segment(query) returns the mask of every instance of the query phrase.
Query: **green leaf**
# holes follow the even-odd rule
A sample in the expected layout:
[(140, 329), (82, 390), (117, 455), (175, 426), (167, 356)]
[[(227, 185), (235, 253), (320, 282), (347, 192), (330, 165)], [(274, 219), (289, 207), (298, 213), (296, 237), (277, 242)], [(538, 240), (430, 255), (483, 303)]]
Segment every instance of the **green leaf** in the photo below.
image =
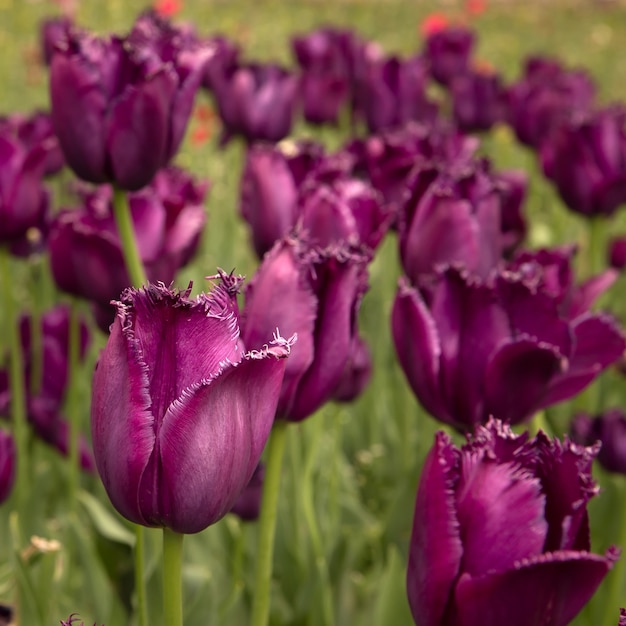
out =
[(100, 535), (114, 542), (121, 543), (133, 547), (135, 542), (135, 536), (131, 531), (113, 516), (97, 498), (85, 491), (79, 491), (79, 499)]

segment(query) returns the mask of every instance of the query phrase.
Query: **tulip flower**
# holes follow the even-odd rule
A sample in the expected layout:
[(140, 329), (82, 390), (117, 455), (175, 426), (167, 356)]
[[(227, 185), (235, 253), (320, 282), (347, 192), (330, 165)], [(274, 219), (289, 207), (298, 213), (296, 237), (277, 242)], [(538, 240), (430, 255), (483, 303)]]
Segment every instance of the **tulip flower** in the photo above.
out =
[(272, 425), (290, 345), (275, 329), (259, 343), (258, 350), (244, 351), (240, 342), (236, 294), (240, 279), (221, 273), (220, 282), (211, 293), (189, 299), (189, 291), (177, 293), (160, 284), (125, 291), (116, 306), (117, 316), (94, 373), (91, 420), (96, 466), (112, 503), (125, 518), (146, 526), (166, 527), (177, 533), (197, 533), (228, 513), (253, 475)]
[[(28, 316), (22, 316), (19, 325), (22, 353), (24, 357), (24, 379), (27, 392), (27, 418), (37, 436), (65, 456), (69, 455), (69, 425), (62, 412), (68, 385), (69, 356), (68, 352), (70, 315), (68, 307), (58, 306), (43, 314), (40, 320), (41, 332), (41, 354), (35, 354), (32, 333), (32, 319)], [(8, 371), (0, 368), (0, 416), (9, 417), (11, 398)], [(79, 452), (81, 467), (87, 471), (94, 471), (95, 467), (90, 448), (85, 438), (79, 437)], [(79, 333), (79, 360), (84, 360), (90, 340), (89, 332), (85, 322), (81, 319)], [(33, 369), (40, 368), (36, 391), (32, 388)]]
[(407, 592), (413, 617), (417, 626), (526, 626), (534, 624), (565, 626), (571, 622), (591, 597), (618, 557), (619, 551), (611, 547), (603, 556), (590, 552), (589, 523), (586, 503), (599, 491), (591, 476), (591, 464), (598, 448), (585, 448), (568, 441), (551, 440), (541, 432), (531, 440), (527, 434), (516, 435), (504, 424), (492, 419), (485, 427), (479, 427), (464, 446), (457, 448), (446, 434), (439, 432), (423, 466), (416, 498), (407, 577)]
[(626, 609), (621, 607), (620, 612), (620, 616), (618, 626), (626, 626)]
[[(84, 206), (61, 212), (52, 223), (49, 241), (51, 268), (56, 282), (62, 290), (92, 301), (96, 307), (100, 327), (106, 331), (113, 319), (114, 312), (110, 304), (130, 283), (123, 257), (120, 240), (111, 209), (112, 191), (108, 185), (84, 192)], [(185, 171), (169, 166), (158, 173), (150, 185), (141, 191), (129, 194), (129, 207), (138, 242), (139, 253), (149, 280), (170, 283), (178, 270), (189, 262), (197, 249), (206, 218), (205, 199), (208, 183), (195, 181)]]
[(46, 66), (50, 66), (54, 53), (60, 48), (67, 45), (67, 39), (71, 30), (75, 27), (71, 18), (64, 15), (44, 19), (40, 25), (40, 35), (42, 60)]
[(602, 442), (597, 458), (598, 462), (608, 471), (626, 475), (626, 415), (622, 408), (612, 408), (594, 417), (584, 413), (578, 413), (574, 418), (570, 426), (570, 433), (573, 440), (582, 445), (592, 445), (597, 441)]
[(528, 146), (539, 150), (544, 140), (564, 121), (573, 114), (590, 110), (593, 105), (596, 90), (593, 80), (585, 70), (573, 70), (562, 67), (558, 61), (542, 57), (531, 57), (526, 61), (524, 75), (507, 89), (507, 117), (519, 141)]
[(527, 225), (523, 210), (528, 184), (528, 178), (526, 174), (518, 169), (492, 173), (496, 184), (496, 188), (500, 196), (501, 218), (500, 230), (505, 255), (509, 255), (524, 241), (527, 230)]
[(223, 127), (221, 144), (226, 145), (234, 135), (240, 135), (249, 143), (261, 140), (276, 142), (286, 137), (290, 133), (296, 100), (298, 84), (297, 76), (279, 65), (250, 63), (252, 64), (239, 64), (213, 76), (213, 90)]
[(623, 332), (610, 316), (583, 311), (570, 318), (558, 298), (531, 278), (525, 279), (523, 271), (502, 271), (482, 282), (455, 268), (448, 268), (422, 293), (402, 280), (393, 308), (392, 317), (393, 337), (400, 363), (415, 394), (422, 405), (432, 416), (463, 431), (485, 421), (491, 415), (514, 424), (526, 420), (542, 408), (573, 397), (623, 354), (626, 344)]
[(10, 496), (15, 477), (15, 445), (12, 436), (4, 430), (0, 430), (0, 505)]
[(345, 367), (338, 385), (334, 392), (333, 397), (334, 401), (347, 403), (351, 402), (363, 392), (369, 383), (371, 377), (372, 367), (372, 361), (368, 344), (358, 335), (353, 338), (352, 345), (350, 349), (350, 355)]
[(356, 316), (361, 299), (367, 287), (367, 269), (368, 256), (343, 244), (324, 249), (312, 248), (302, 239), (288, 238), (279, 242), (267, 254), (245, 292), (245, 306), (242, 316), (242, 340), (247, 349), (260, 349), (268, 333), (277, 325), (286, 335), (297, 334), (298, 340), (287, 363), (283, 385), (277, 411), (277, 419), (301, 421), (310, 415), (331, 398), (342, 380), (343, 373), (350, 357), (356, 330)]
[(587, 217), (599, 215), (612, 215), (620, 205), (626, 203), (626, 131), (624, 127), (626, 111), (616, 106), (583, 115), (573, 117), (566, 123), (562, 123), (541, 146), (541, 161), (545, 175), (552, 181), (568, 208)]
[(239, 61), (240, 49), (236, 43), (225, 36), (221, 35), (213, 35), (206, 41), (213, 49), (213, 54), (206, 62), (203, 81), (203, 86), (210, 91), (213, 91), (217, 82), (222, 74), (232, 71), (237, 67)]
[(148, 184), (159, 169), (167, 165), (176, 152), (183, 138), (196, 90), (202, 79), (205, 64), (212, 53), (208, 47), (194, 44), (177, 29), (155, 15), (141, 17), (131, 33), (125, 38), (99, 38), (90, 34), (73, 30), (68, 33), (67, 44), (53, 55), (50, 71), (50, 93), (53, 124), (68, 164), (80, 178), (93, 183), (113, 182), (122, 189), (135, 191)]
[(428, 35), (425, 44), (424, 55), (428, 63), (430, 73), (435, 80), (443, 85), (449, 85), (455, 77), (463, 73), (468, 69), (470, 58), (474, 44), (474, 32), (465, 28), (456, 26), (436, 30)]
[(623, 270), (626, 266), (626, 237), (622, 236), (613, 238), (610, 243), (609, 250), (608, 259), (610, 266), (617, 270)]
[(252, 476), (249, 483), (244, 489), (231, 509), (230, 512), (236, 515), (243, 521), (255, 521), (259, 518), (265, 470), (263, 463), (259, 463)]

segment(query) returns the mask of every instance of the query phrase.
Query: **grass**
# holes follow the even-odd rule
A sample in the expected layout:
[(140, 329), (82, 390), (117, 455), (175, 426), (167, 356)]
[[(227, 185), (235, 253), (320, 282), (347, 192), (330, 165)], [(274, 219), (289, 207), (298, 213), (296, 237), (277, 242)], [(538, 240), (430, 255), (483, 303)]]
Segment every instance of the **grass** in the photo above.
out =
[[(404, 591), (406, 553), (419, 468), (438, 426), (423, 414), (410, 392), (392, 350), (388, 320), (399, 272), (394, 239), (387, 239), (371, 269), (371, 289), (364, 301), (361, 316), (363, 333), (370, 343), (376, 364), (371, 386), (353, 406), (326, 406), (313, 418), (290, 428), (280, 507), (271, 624), (297, 626), (327, 626), (322, 609), (326, 593), (319, 580), (329, 579), (335, 624), (355, 626), (403, 626), (411, 623)], [(17, 571), (21, 586), (32, 594), (21, 623), (30, 626), (52, 624), (78, 610), (87, 624), (123, 625), (131, 598), (130, 546), (133, 540), (124, 521), (113, 511), (96, 479), (84, 479), (83, 488), (98, 498), (83, 494), (78, 518), (66, 512), (65, 470), (54, 453), (33, 441), (34, 464), (27, 520), (12, 519), (7, 506), (0, 508), (0, 601), (11, 599), (16, 550), (24, 551), (32, 534), (60, 541), (58, 550), (32, 549), (27, 565)], [(518, 75), (523, 57), (531, 53), (553, 54), (572, 64), (585, 65), (597, 79), (603, 101), (626, 100), (626, 58), (619, 45), (626, 40), (626, 13), (618, 7), (571, 6), (553, 2), (492, 6), (474, 21), (480, 40), (478, 56), (502, 71), (509, 81)], [(420, 47), (419, 24), (428, 13), (441, 9), (429, 2), (282, 2), (265, 0), (221, 2), (187, 1), (180, 18), (192, 20), (201, 33), (225, 32), (240, 41), (249, 57), (290, 62), (289, 39), (293, 33), (306, 31), (321, 23), (344, 24), (377, 41), (387, 50), (408, 53)], [(229, 518), (186, 541), (184, 581), (187, 626), (248, 623), (257, 527)], [(213, 182), (208, 207), (209, 221), (198, 260), (180, 275), (181, 286), (192, 278), (201, 289), (203, 278), (218, 266), (251, 275), (257, 265), (248, 245), (248, 233), (238, 218), (238, 184), (242, 155), (241, 146), (234, 143), (221, 153), (213, 140), (201, 148), (188, 141), (178, 161)], [(9, 112), (47, 106), (47, 76), (37, 63), (38, 21), (53, 10), (53, 4), (41, 1), (0, 0), (0, 111)], [(485, 150), (500, 167), (521, 167), (534, 173), (528, 209), (533, 218), (530, 242), (539, 245), (575, 239), (584, 243), (585, 224), (566, 213), (550, 187), (539, 177), (533, 156), (517, 145), (508, 131), (500, 128), (486, 140)], [(79, 23), (102, 32), (127, 29), (144, 3), (133, 1), (79, 2)], [(606, 492), (593, 507), (595, 551), (604, 549), (619, 528), (620, 514), (610, 514), (621, 487), (602, 475)], [(150, 608), (151, 626), (160, 626), (160, 538), (157, 532), (147, 533), (147, 566), (150, 596), (157, 599)], [(575, 624), (595, 626), (605, 608), (603, 590)], [(623, 382), (614, 377), (605, 401), (624, 402)], [(82, 393), (87, 423), (90, 371), (86, 368)], [(554, 411), (558, 424), (566, 424), (571, 405)], [(20, 296), (28, 307), (33, 293), (21, 285)], [(325, 131), (336, 145), (339, 135)], [(299, 126), (297, 133), (311, 133), (311, 129)], [(622, 217), (614, 228), (625, 228)]]

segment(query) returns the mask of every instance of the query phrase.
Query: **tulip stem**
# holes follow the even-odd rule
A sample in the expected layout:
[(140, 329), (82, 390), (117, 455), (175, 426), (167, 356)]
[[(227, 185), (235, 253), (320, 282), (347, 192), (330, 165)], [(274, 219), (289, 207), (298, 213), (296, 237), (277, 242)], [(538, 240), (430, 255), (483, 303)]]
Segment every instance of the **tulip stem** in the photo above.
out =
[(24, 511), (28, 485), (26, 473), (29, 467), (28, 460), (28, 433), (26, 407), (26, 392), (24, 376), (23, 358), (18, 316), (16, 311), (13, 286), (14, 282), (11, 275), (11, 260), (9, 251), (5, 246), (0, 251), (0, 271), (3, 288), (3, 303), (6, 322), (6, 333), (9, 339), (10, 362), (9, 369), (11, 400), (11, 416), (13, 427), (13, 434), (16, 446), (16, 474), (15, 487), (17, 502), (17, 508), (20, 520), (25, 520), (26, 516)]
[(588, 277), (594, 276), (605, 269), (607, 264), (606, 259), (606, 231), (607, 219), (601, 215), (590, 218), (587, 231), (588, 233), (587, 266)]
[(28, 382), (31, 395), (35, 396), (40, 392), (42, 383), (43, 373), (43, 338), (41, 293), (43, 280), (42, 273), (42, 259), (37, 257), (31, 267), (31, 277), (32, 283), (31, 287), (33, 295), (33, 306), (31, 312), (30, 332), (31, 338), (31, 349), (30, 354), (31, 374)]
[(164, 609), (164, 624), (167, 626), (182, 626), (183, 622), (182, 599), (182, 551), (184, 535), (173, 531), (167, 528), (163, 528), (163, 587)]
[[(614, 626), (616, 622), (616, 615), (618, 615), (620, 606), (623, 606), (625, 578), (626, 567), (624, 565), (623, 555), (616, 563), (612, 572), (609, 573), (608, 588), (605, 604), (606, 610), (603, 622), (604, 626)], [(614, 477), (617, 484), (622, 518), (618, 522), (618, 527), (620, 530), (620, 536), (616, 545), (622, 546), (622, 550), (626, 545), (626, 480), (623, 476), (619, 475)]]
[(131, 217), (129, 204), (126, 193), (116, 187), (114, 190), (113, 207), (114, 215), (120, 239), (126, 268), (132, 285), (137, 288), (148, 284), (144, 267), (139, 252)]
[(80, 333), (80, 319), (77, 300), (72, 300), (70, 307), (70, 312), (68, 326), (68, 384), (66, 402), (70, 430), (69, 435), (69, 484), (70, 510), (75, 511), (79, 486), (79, 471), (80, 467), (79, 452), (80, 412), (77, 392), (79, 388)]
[(282, 463), (284, 455), (288, 421), (278, 419), (274, 424), (269, 443), (259, 525), (259, 536), (251, 626), (267, 626), (269, 619), (271, 578), (272, 578), (273, 553), (278, 501)]

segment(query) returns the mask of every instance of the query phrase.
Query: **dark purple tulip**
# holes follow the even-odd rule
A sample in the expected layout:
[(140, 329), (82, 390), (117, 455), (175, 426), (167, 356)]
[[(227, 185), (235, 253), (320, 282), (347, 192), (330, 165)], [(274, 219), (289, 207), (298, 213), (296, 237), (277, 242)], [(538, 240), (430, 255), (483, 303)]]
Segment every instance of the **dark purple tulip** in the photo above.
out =
[(439, 432), (423, 466), (416, 500), (407, 577), (407, 592), (414, 620), (418, 626), (522, 626), (537, 624), (548, 626), (567, 626), (591, 597), (620, 554), (612, 547), (603, 555), (591, 554), (587, 502), (599, 491), (591, 476), (591, 465), (597, 449), (581, 447), (569, 441), (551, 440), (541, 432), (531, 440), (527, 433), (517, 436), (504, 424), (492, 419), (486, 426), (477, 428), (474, 437), (458, 449), (446, 434)]
[(242, 317), (242, 339), (247, 349), (258, 349), (263, 346), (266, 336), (276, 327), (289, 336), (297, 333), (298, 340), (288, 361), (276, 417), (299, 422), (310, 415), (331, 398), (340, 383), (351, 352), (356, 332), (356, 317), (361, 298), (367, 287), (367, 256), (344, 245), (325, 249), (313, 249), (300, 239), (286, 239), (279, 242), (266, 254), (260, 267), (246, 290), (245, 308)]
[(358, 88), (358, 108), (363, 114), (370, 134), (401, 126), (410, 121), (433, 122), (437, 114), (437, 104), (428, 99), (426, 93), (427, 71), (423, 58), (416, 56), (405, 60), (395, 57), (384, 58), (370, 63), (360, 81)]
[(450, 85), (450, 90), (452, 101), (452, 112), (453, 118), (460, 130), (467, 133), (485, 131), (505, 118), (505, 93), (501, 78), (498, 74), (491, 72), (469, 70), (464, 73), (454, 77)]
[[(32, 338), (32, 318), (23, 315), (20, 320), (20, 334), (24, 363), (24, 380), (27, 393), (27, 417), (38, 437), (67, 457), (69, 450), (69, 424), (61, 412), (67, 389), (69, 370), (69, 308), (62, 306), (57, 306), (43, 314), (40, 320), (41, 330), (41, 354), (35, 354)], [(11, 400), (8, 371), (0, 368), (0, 414), (9, 418)], [(94, 471), (95, 467), (90, 448), (85, 438), (81, 436), (79, 443), (79, 454), (82, 468), (88, 471)], [(81, 318), (79, 334), (80, 345), (79, 355), (80, 361), (84, 359), (90, 340), (89, 332), (85, 323)], [(40, 360), (41, 376), (36, 393), (31, 392), (31, 378), (35, 359)]]
[(138, 190), (149, 183), (157, 171), (168, 163), (176, 152), (183, 138), (196, 90), (200, 83), (205, 64), (212, 53), (209, 47), (191, 44), (189, 36), (151, 14), (140, 17), (131, 33), (125, 38), (99, 38), (87, 33), (73, 31), (69, 33), (67, 44), (54, 55), (51, 66), (50, 91), (53, 124), (68, 164), (80, 178), (93, 183), (113, 182), (125, 190)]
[(575, 416), (570, 426), (570, 433), (573, 440), (582, 445), (592, 445), (597, 441), (601, 441), (601, 447), (597, 457), (598, 462), (608, 471), (626, 475), (626, 415), (621, 408), (612, 408), (594, 418), (587, 414), (581, 412)]
[(75, 27), (71, 18), (67, 16), (62, 15), (44, 19), (41, 23), (40, 28), (41, 47), (42, 59), (46, 66), (50, 66), (53, 56), (57, 49), (61, 48), (67, 45), (67, 41), (70, 31)]
[(227, 37), (219, 34), (209, 37), (206, 41), (214, 50), (213, 54), (206, 63), (203, 82), (203, 86), (210, 91), (215, 90), (215, 85), (221, 75), (229, 72), (236, 68), (239, 60), (240, 50), (239, 46), (233, 41)]
[(297, 220), (297, 197), (299, 189), (306, 175), (320, 163), (324, 157), (322, 145), (312, 142), (295, 142), (283, 145), (255, 144), (248, 150), (241, 182), (241, 192), (240, 209), (242, 217), (247, 221), (251, 229), (253, 244), (259, 259), (280, 239), (287, 235)]
[(6, 431), (0, 429), (0, 504), (2, 504), (10, 495), (15, 479), (15, 460), (16, 452), (13, 437)]
[(516, 134), (519, 141), (530, 147), (539, 149), (544, 140), (565, 120), (574, 113), (590, 110), (595, 98), (595, 85), (589, 74), (583, 70), (572, 70), (564, 68), (556, 60), (539, 57), (532, 57), (527, 60), (524, 75), (515, 83), (507, 89), (507, 98), (508, 119)]
[(298, 81), (297, 76), (279, 65), (251, 63), (238, 65), (215, 76), (213, 90), (223, 127), (221, 142), (223, 146), (235, 135), (240, 135), (249, 143), (261, 140), (276, 142), (286, 137), (290, 133), (296, 100)]
[[(113, 320), (113, 310), (110, 304), (130, 284), (111, 207), (112, 191), (109, 186), (102, 186), (84, 194), (84, 207), (61, 212), (53, 223), (49, 241), (51, 268), (56, 282), (61, 289), (89, 300), (102, 309), (100, 325), (105, 330)], [(196, 251), (206, 219), (205, 199), (208, 183), (195, 181), (181, 169), (168, 167), (157, 174), (149, 186), (128, 196), (131, 216), (137, 237), (138, 249), (149, 280), (170, 283), (178, 270), (188, 262)]]
[(244, 521), (255, 521), (259, 518), (265, 471), (264, 463), (259, 463), (255, 470), (248, 484), (241, 493), (230, 511)]
[(501, 225), (501, 197), (493, 180), (489, 175), (486, 162), (477, 160), (459, 168), (451, 164), (447, 167), (417, 170), (410, 184), (412, 194), (398, 220), (399, 247), (402, 265), (411, 282), (416, 285), (422, 284), (442, 265), (459, 264), (475, 275), (485, 278), (497, 267), (502, 255), (503, 241), (500, 231)]
[(556, 187), (561, 197), (570, 210), (589, 217), (597, 215), (612, 215), (618, 207), (626, 202), (626, 132), (624, 126), (626, 111), (618, 107), (613, 107), (574, 117), (561, 124), (541, 146), (541, 161), (544, 172)]
[(527, 225), (523, 209), (528, 183), (528, 176), (521, 170), (509, 170), (508, 171), (496, 172), (492, 174), (500, 197), (501, 215), (501, 234), (505, 254), (508, 255), (521, 245), (525, 238), (527, 231)]
[(372, 367), (372, 361), (370, 351), (366, 343), (361, 337), (357, 335), (353, 339), (349, 358), (339, 383), (333, 395), (334, 401), (347, 403), (351, 402), (363, 392), (369, 383), (371, 377)]
[(290, 344), (275, 331), (261, 342), (259, 350), (243, 352), (240, 341), (236, 295), (239, 279), (222, 274), (220, 282), (210, 294), (202, 294), (192, 301), (188, 292), (176, 293), (159, 284), (139, 290), (127, 289), (117, 304), (117, 317), (94, 374), (91, 419), (94, 450), (97, 467), (111, 501), (120, 513), (133, 522), (148, 526), (164, 526), (180, 533), (195, 533), (216, 522), (230, 510), (249, 481), (258, 463), (273, 422)]
[(621, 607), (620, 612), (620, 616), (618, 626), (626, 626), (626, 609)]
[(392, 313), (392, 330), (399, 361), (418, 400), (432, 416), (461, 430), (469, 429), (478, 423), (484, 423), (490, 415), (515, 424), (530, 418), (537, 410), (575, 396), (623, 354), (626, 344), (623, 332), (610, 316), (585, 312), (572, 319), (562, 316), (558, 299), (519, 272), (510, 271), (500, 272), (488, 281), (480, 281), (454, 268), (447, 268), (423, 294), (402, 280)]
[(626, 266), (626, 237), (620, 236), (612, 239), (610, 243), (608, 259), (610, 266), (617, 270), (623, 270)]
[(49, 205), (49, 195), (41, 181), (46, 170), (48, 153), (44, 142), (31, 143), (23, 140), (18, 136), (15, 124), (8, 122), (5, 117), (5, 122), (0, 124), (0, 244), (20, 244), (25, 238), (29, 229), (44, 231)]
[(449, 85), (456, 76), (463, 73), (468, 69), (470, 58), (474, 44), (474, 32), (462, 27), (449, 27), (437, 31), (429, 35), (425, 43), (424, 55), (429, 65), (430, 73), (435, 80), (443, 85)]

